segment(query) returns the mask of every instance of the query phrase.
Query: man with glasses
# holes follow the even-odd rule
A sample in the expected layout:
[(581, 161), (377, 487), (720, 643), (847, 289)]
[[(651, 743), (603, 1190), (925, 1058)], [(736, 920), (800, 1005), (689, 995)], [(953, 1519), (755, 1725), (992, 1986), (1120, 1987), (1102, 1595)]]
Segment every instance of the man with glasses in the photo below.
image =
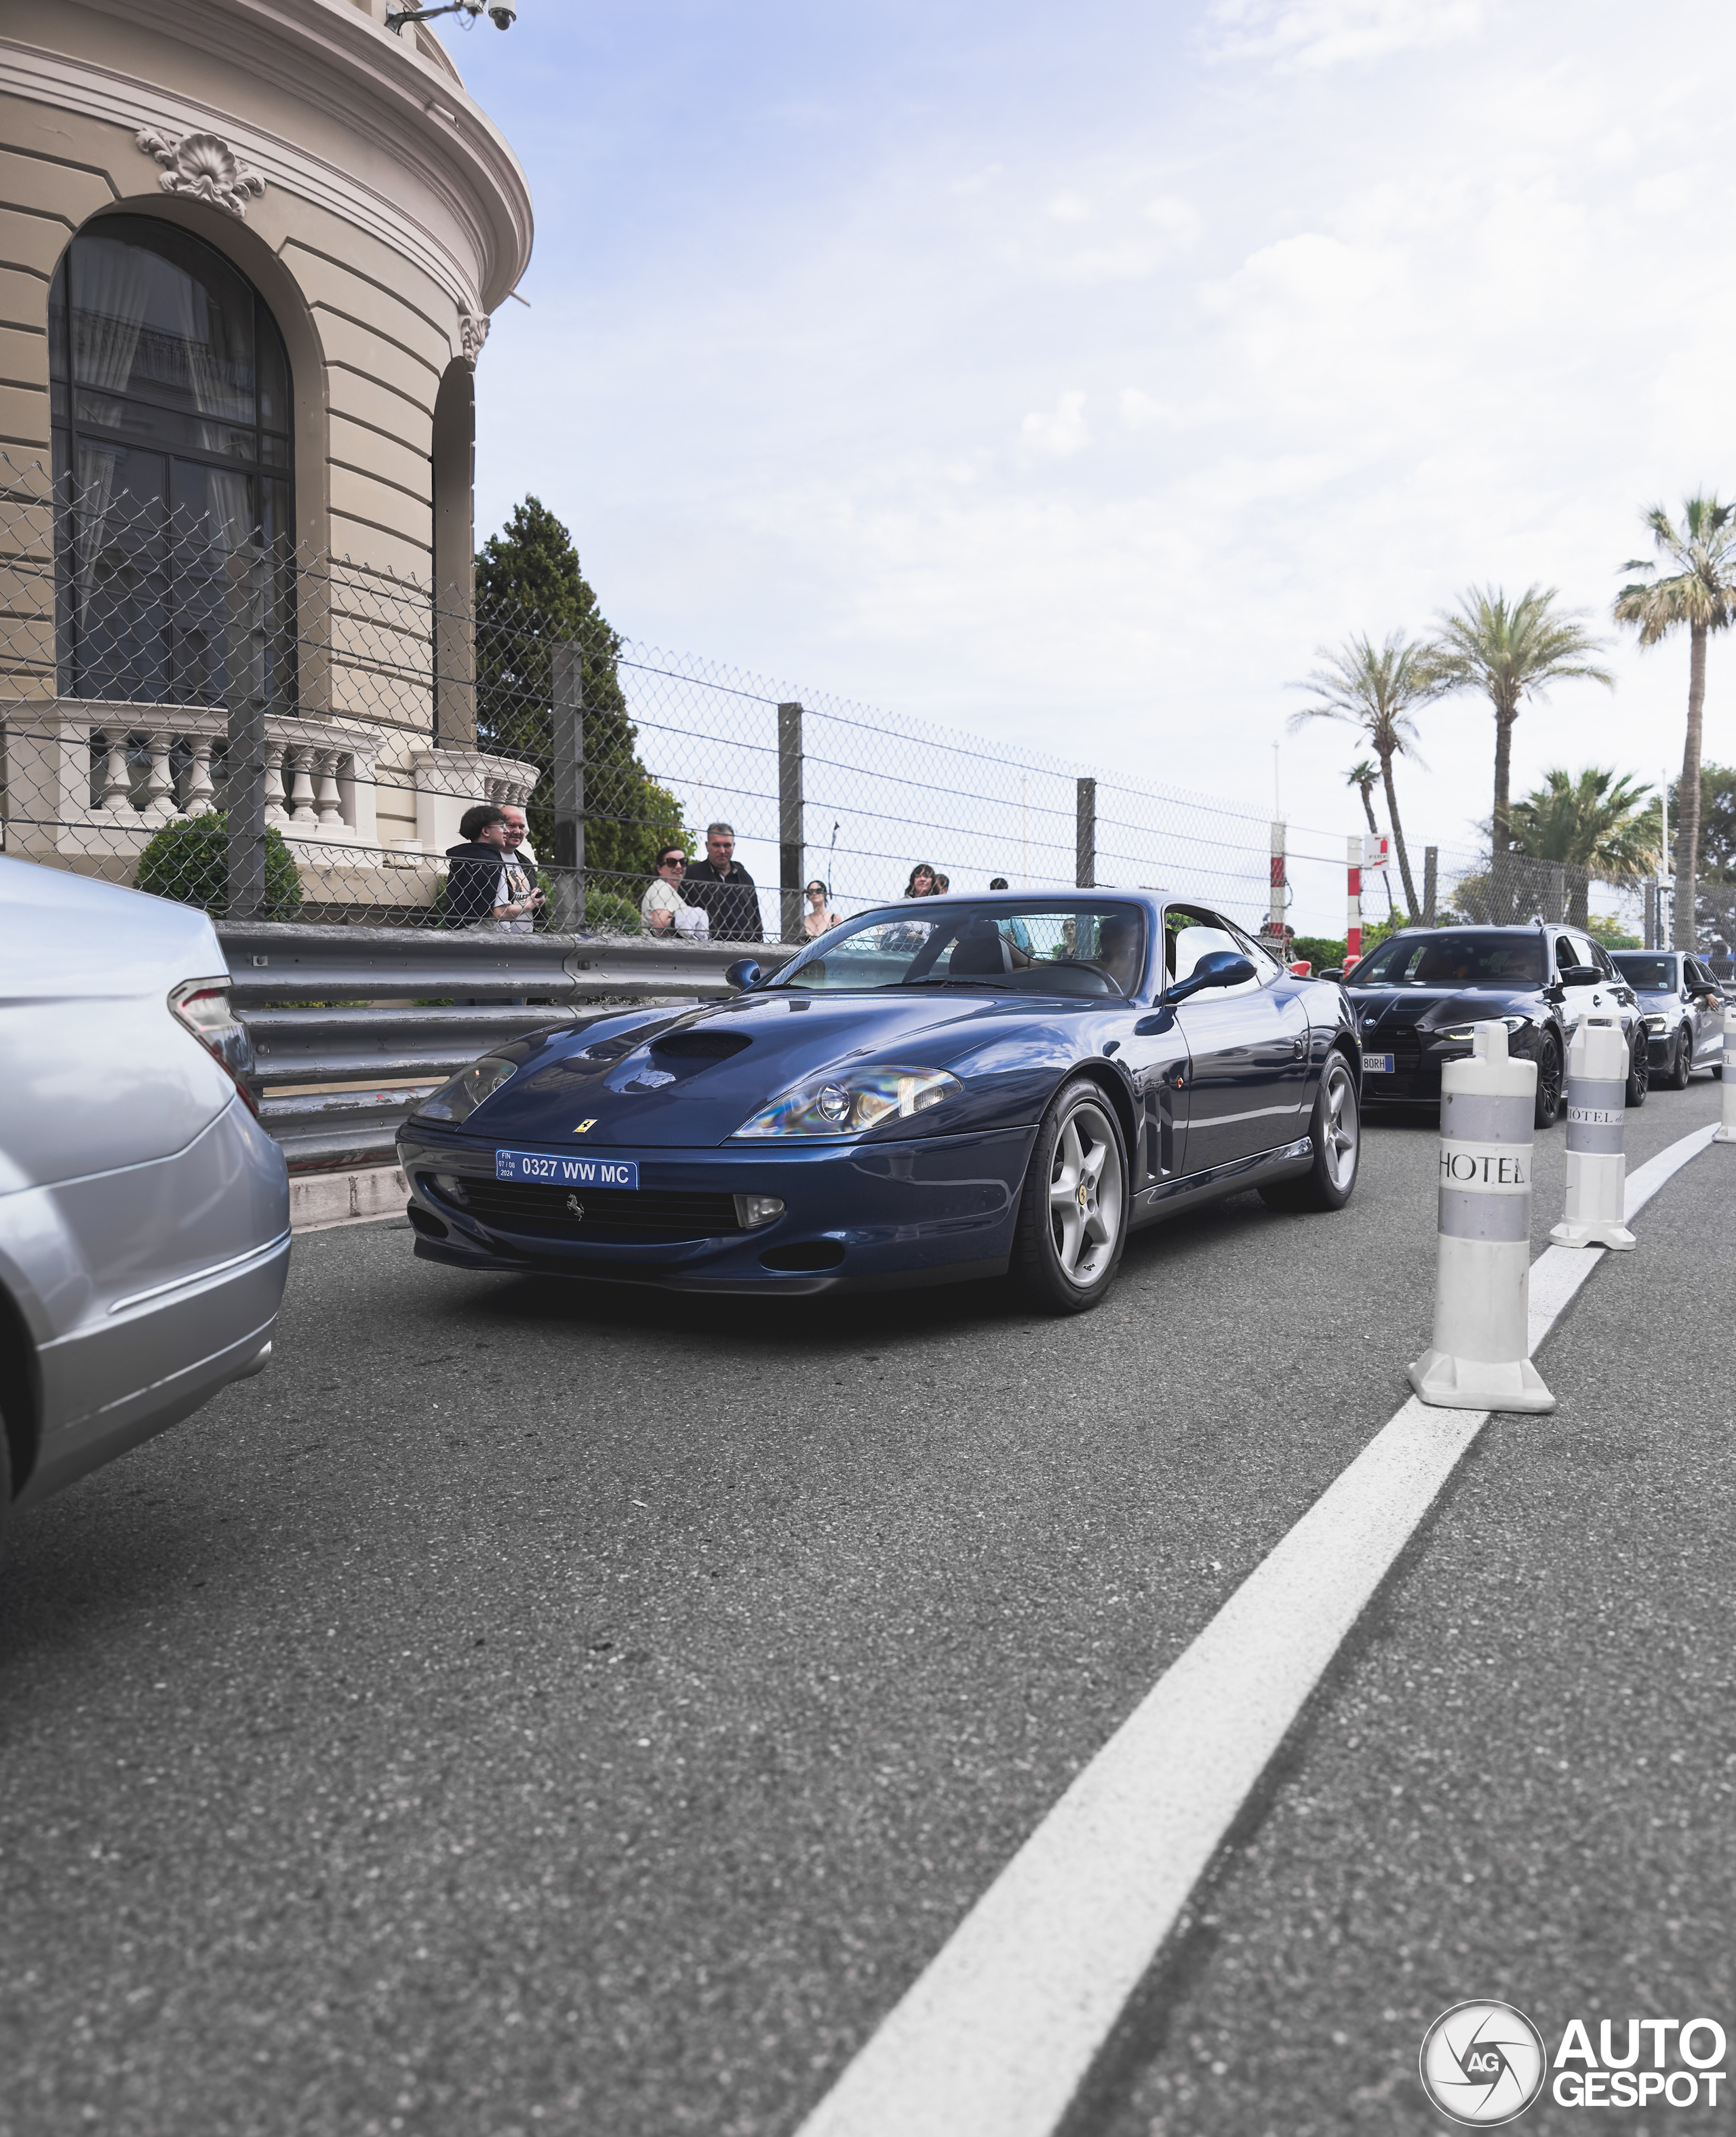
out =
[(687, 869), (683, 891), (688, 902), (707, 912), (711, 939), (741, 942), (762, 942), (764, 937), (756, 891), (752, 877), (733, 859), (735, 836), (732, 825), (715, 821), (706, 829), (707, 859)]
[(709, 932), (708, 913), (698, 906), (688, 903), (680, 893), (687, 864), (685, 854), (679, 845), (670, 845), (659, 852), (656, 864), (656, 875), (641, 900), (641, 918), (647, 930), (655, 934), (677, 934), (693, 940), (707, 940)]

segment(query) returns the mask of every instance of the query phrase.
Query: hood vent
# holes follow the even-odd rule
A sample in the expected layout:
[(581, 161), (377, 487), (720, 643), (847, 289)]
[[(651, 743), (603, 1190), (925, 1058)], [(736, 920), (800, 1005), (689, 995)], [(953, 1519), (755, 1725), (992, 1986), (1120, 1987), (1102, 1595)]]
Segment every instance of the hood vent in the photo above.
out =
[(651, 1051), (656, 1055), (684, 1059), (713, 1060), (724, 1059), (739, 1053), (752, 1044), (750, 1037), (745, 1034), (703, 1027), (673, 1031), (651, 1041)]

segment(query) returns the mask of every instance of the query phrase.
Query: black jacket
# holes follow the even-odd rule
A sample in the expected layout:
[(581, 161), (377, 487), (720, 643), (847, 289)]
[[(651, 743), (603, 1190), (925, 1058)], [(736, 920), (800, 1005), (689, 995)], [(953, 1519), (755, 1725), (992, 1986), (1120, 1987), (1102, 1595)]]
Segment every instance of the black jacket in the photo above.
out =
[(467, 927), (491, 922), (508, 857), (501, 849), (478, 842), (456, 844), (447, 849), (448, 869), (445, 924), (451, 927)]
[(765, 939), (753, 879), (738, 862), (732, 862), (727, 875), (708, 859), (688, 864), (680, 890), (685, 902), (707, 911), (712, 941), (761, 942)]

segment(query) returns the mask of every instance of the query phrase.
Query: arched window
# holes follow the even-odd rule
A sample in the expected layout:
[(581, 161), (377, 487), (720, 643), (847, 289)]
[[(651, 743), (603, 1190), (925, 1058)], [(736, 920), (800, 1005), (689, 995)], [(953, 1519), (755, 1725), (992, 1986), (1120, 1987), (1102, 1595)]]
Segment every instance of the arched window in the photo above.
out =
[(139, 216), (103, 217), (73, 239), (56, 274), (50, 301), (51, 371), (56, 475), (63, 504), (58, 539), (60, 690), (66, 697), (212, 705), (223, 701), (223, 563), (231, 552), (265, 548), (277, 557), (277, 584), (293, 538), (289, 374), (282, 339), (267, 308), (247, 280), (218, 252), (181, 227)]

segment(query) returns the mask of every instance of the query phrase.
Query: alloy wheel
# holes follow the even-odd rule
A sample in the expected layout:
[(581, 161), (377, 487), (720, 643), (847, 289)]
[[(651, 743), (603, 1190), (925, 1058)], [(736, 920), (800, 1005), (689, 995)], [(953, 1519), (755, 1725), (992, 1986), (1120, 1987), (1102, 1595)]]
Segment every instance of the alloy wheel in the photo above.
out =
[(1049, 1222), (1058, 1264), (1068, 1282), (1085, 1290), (1097, 1283), (1113, 1265), (1121, 1233), (1124, 1188), (1114, 1129), (1101, 1106), (1087, 1100), (1076, 1106), (1065, 1119), (1055, 1142), (1048, 1193)]
[(1353, 1083), (1349, 1068), (1340, 1056), (1334, 1055), (1326, 1069), (1322, 1107), (1322, 1157), (1333, 1187), (1343, 1193), (1354, 1181), (1359, 1156), (1359, 1123)]

